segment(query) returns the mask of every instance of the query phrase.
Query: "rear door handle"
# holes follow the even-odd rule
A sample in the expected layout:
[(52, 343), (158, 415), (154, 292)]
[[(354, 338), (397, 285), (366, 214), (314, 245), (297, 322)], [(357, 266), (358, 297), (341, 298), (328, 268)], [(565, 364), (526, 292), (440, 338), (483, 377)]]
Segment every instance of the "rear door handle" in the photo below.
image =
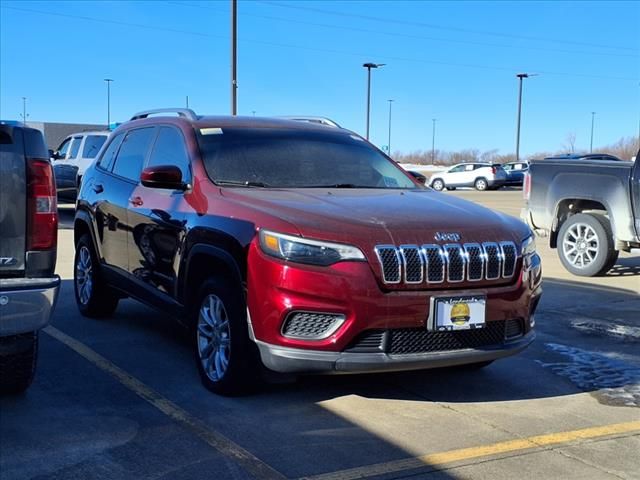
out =
[(129, 199), (129, 203), (130, 203), (134, 206), (138, 207), (143, 205), (143, 200), (140, 196), (136, 196)]
[(94, 184), (92, 188), (95, 193), (102, 193), (104, 190), (103, 185), (101, 184)]

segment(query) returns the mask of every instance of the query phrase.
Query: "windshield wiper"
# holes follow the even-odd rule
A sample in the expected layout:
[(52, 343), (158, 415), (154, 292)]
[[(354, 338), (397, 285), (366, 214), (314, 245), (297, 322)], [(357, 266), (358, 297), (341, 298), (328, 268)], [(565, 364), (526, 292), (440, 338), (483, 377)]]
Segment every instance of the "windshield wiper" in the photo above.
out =
[(259, 187), (264, 188), (270, 186), (262, 182), (250, 181), (232, 181), (223, 180), (214, 182), (218, 185), (238, 186), (249, 187)]
[(375, 188), (377, 187), (373, 187), (364, 185), (360, 185), (349, 183), (341, 183), (337, 184), (317, 185), (315, 185), (306, 186), (303, 188)]

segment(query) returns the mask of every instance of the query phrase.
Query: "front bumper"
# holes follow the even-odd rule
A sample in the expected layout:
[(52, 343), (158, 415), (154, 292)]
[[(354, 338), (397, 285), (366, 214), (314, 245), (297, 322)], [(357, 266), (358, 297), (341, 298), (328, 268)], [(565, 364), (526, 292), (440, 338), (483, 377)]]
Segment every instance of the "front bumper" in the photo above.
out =
[(0, 279), (0, 336), (14, 335), (36, 331), (46, 326), (49, 321), (57, 300), (60, 284), (60, 278), (56, 276), (51, 278), (28, 278)]
[(451, 351), (396, 355), (384, 353), (363, 353), (335, 352), (299, 349), (277, 346), (260, 341), (256, 341), (262, 361), (266, 367), (274, 371), (282, 373), (368, 373), (427, 369), (453, 366), (494, 360), (517, 354), (526, 348), (535, 339), (535, 331), (530, 332), (516, 340), (501, 345), (475, 349), (468, 349)]

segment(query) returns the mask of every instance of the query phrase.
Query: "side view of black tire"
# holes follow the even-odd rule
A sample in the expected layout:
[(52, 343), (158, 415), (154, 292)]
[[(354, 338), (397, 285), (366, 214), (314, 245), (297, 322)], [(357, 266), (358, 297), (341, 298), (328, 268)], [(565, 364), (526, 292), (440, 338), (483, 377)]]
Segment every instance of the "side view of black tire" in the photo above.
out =
[(120, 297), (103, 279), (100, 271), (99, 264), (91, 238), (87, 233), (77, 241), (74, 263), (74, 287), (76, 303), (80, 312), (83, 316), (96, 318), (111, 316), (117, 307)]
[(25, 334), (15, 335), (8, 337), (0, 338), (0, 350), (7, 353), (0, 354), (0, 393), (7, 394), (18, 394), (24, 392), (32, 383), (35, 373), (37, 361), (38, 349), (38, 332), (32, 332)]
[(249, 337), (246, 315), (246, 306), (242, 291), (235, 291), (224, 283), (212, 278), (206, 281), (198, 293), (192, 312), (193, 340), (195, 360), (203, 385), (212, 392), (226, 396), (234, 396), (248, 393), (255, 388), (259, 381), (261, 367), (257, 349)]
[(437, 191), (441, 191), (445, 188), (445, 184), (443, 180), (439, 178), (435, 178), (431, 183), (431, 187), (435, 190)]
[(570, 272), (576, 275), (589, 277), (602, 275), (611, 269), (617, 260), (619, 252), (615, 248), (613, 234), (609, 221), (604, 215), (592, 213), (590, 214), (580, 213), (570, 217), (562, 224), (558, 236), (558, 255), (564, 267)]

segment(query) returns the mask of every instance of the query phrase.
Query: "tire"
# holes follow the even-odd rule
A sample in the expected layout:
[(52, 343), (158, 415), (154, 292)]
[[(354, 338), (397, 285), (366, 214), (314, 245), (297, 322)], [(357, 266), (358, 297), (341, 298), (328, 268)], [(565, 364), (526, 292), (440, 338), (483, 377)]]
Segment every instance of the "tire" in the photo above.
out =
[(562, 224), (558, 236), (558, 255), (564, 267), (570, 272), (578, 276), (592, 277), (605, 274), (616, 262), (618, 254), (614, 247), (613, 233), (608, 219), (602, 215), (580, 213), (570, 217)]
[(77, 243), (74, 264), (74, 290), (76, 303), (81, 314), (86, 317), (95, 318), (107, 317), (113, 314), (117, 307), (120, 297), (104, 280), (99, 269), (99, 264), (91, 238), (88, 234), (84, 234)]
[(248, 393), (258, 384), (261, 367), (256, 347), (250, 339), (247, 325), (245, 299), (242, 291), (235, 291), (223, 283), (211, 279), (206, 281), (200, 290), (192, 312), (192, 322), (194, 354), (201, 381), (208, 390), (223, 396), (235, 396)]
[(456, 189), (456, 187), (447, 187), (446, 186), (447, 190), (451, 191), (455, 191)]
[(7, 350), (13, 352), (6, 354), (0, 355), (0, 393), (5, 394), (18, 394), (24, 392), (31, 384), (35, 375), (38, 352), (38, 332), (30, 332), (30, 333), (0, 338), (0, 344), (3, 350)]
[(482, 177), (478, 178), (474, 181), (474, 188), (479, 191), (484, 191), (488, 189), (489, 187), (488, 183), (486, 179)]
[(431, 186), (434, 190), (438, 191), (442, 191), (445, 187), (444, 181), (438, 177), (431, 182)]

